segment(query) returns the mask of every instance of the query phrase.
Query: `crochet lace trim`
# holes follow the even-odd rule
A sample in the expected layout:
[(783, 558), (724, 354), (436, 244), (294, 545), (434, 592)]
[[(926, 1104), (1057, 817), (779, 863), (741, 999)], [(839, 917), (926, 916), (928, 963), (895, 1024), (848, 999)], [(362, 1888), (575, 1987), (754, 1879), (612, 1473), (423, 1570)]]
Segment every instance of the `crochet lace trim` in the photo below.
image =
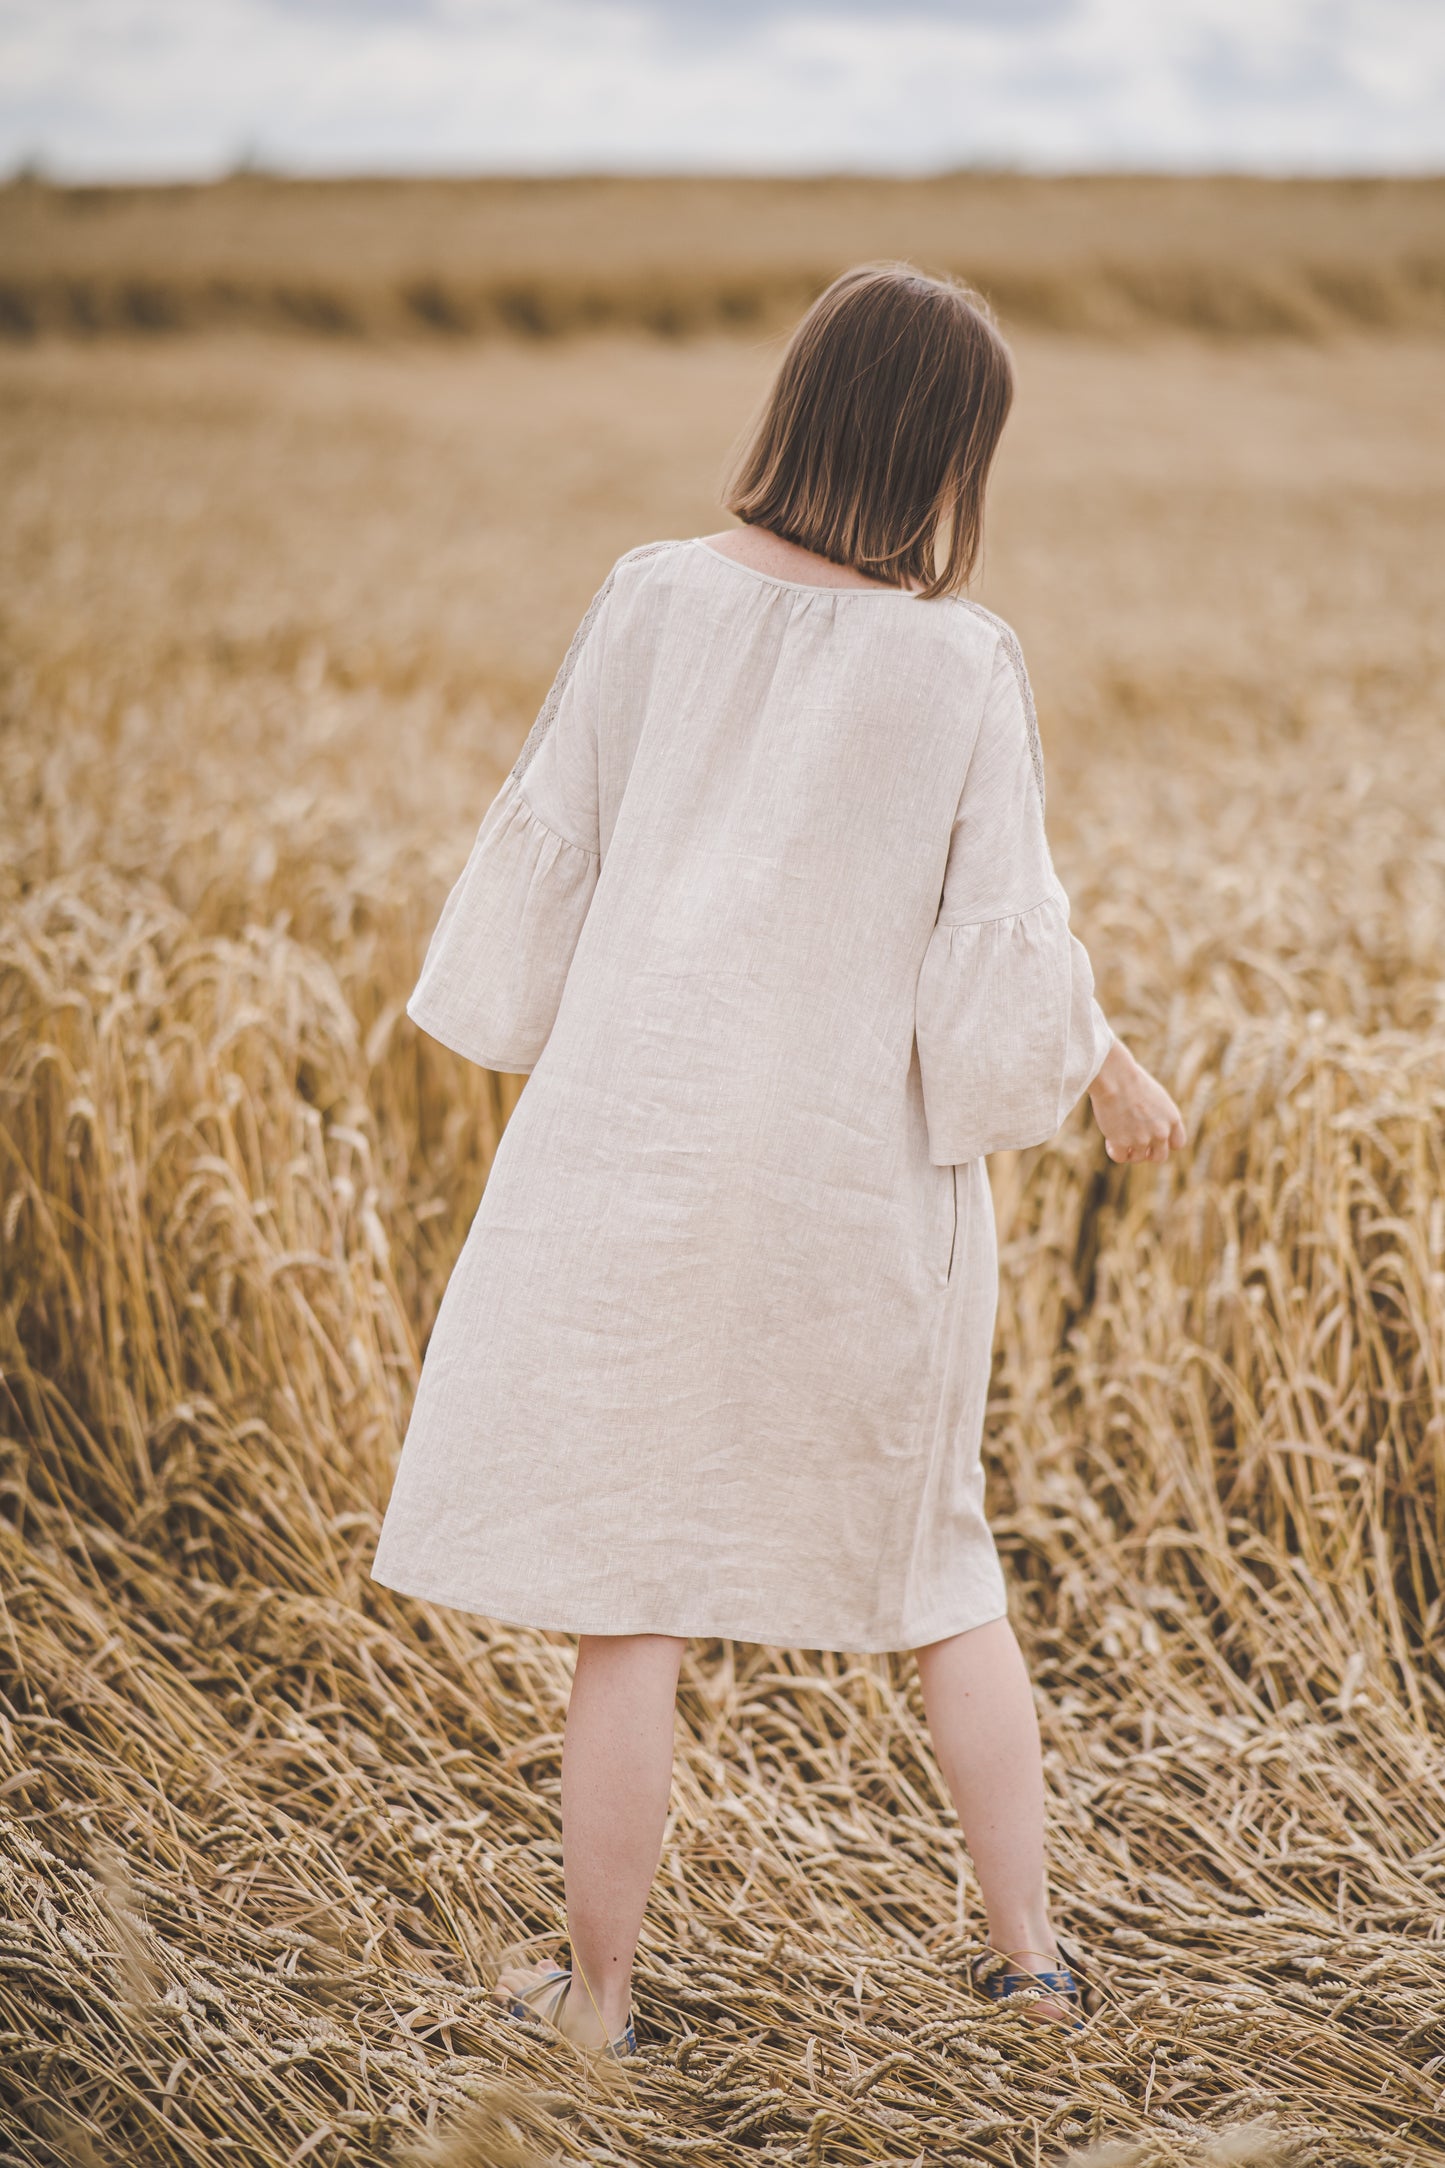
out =
[(956, 597), (960, 604), (993, 626), (999, 634), (1001, 643), (1011, 665), (1018, 689), (1027, 727), (1029, 750), (1042, 810), (1045, 802), (1045, 780), (1042, 750), (1035, 705), (1020, 644), (1011, 627), (1003, 620), (980, 604), (964, 597)]
[(569, 681), (610, 591), (617, 572), (622, 565), (637, 561), (660, 551), (680, 546), (676, 540), (666, 540), (638, 546), (618, 559), (590, 603), (570, 642), (560, 666), (535, 720), (525, 738), (511, 770), (512, 780), (519, 780), (549, 732)]

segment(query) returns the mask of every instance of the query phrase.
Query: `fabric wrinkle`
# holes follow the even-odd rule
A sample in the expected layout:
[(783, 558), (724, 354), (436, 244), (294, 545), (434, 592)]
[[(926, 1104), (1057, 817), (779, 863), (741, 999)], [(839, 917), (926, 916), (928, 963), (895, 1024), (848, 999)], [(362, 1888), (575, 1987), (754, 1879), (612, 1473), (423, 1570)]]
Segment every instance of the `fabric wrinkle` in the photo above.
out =
[(406, 1010), (414, 1022), (467, 1059), (529, 1075), (494, 1157), (430, 1336), (373, 1570), (385, 1586), (502, 1621), (576, 1633), (662, 1632), (857, 1652), (911, 1647), (1004, 1614), (1006, 1590), (984, 1508), (983, 1433), (998, 1285), (987, 1153), (1044, 1142), (1066, 1118), (1113, 1042), (1047, 846), (1036, 718), (1017, 641), (997, 617), (969, 602), (772, 580), (694, 540), (649, 543), (618, 558), (589, 604), (516, 761), (487, 809), (437, 923)]

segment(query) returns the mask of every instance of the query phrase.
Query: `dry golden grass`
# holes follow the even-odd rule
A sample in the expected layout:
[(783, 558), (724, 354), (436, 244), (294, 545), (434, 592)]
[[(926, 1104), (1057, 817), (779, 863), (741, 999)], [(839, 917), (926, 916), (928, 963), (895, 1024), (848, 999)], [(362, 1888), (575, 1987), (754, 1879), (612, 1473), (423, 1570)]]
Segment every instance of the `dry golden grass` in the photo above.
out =
[(1042, 1702), (1060, 1919), (1088, 1959), (1098, 2017), (1078, 2040), (1038, 2033), (961, 1984), (980, 1909), (927, 1742), (911, 1664), (696, 1643), (684, 1663), (675, 1800), (636, 1984), (643, 2057), (609, 2075), (489, 2008), (485, 1983), (504, 1946), (553, 1947), (562, 1912), (556, 1793), (571, 1644), (424, 1609), (374, 1586), (366, 1573), (426, 1331), (517, 1089), (447, 1056), (400, 1013), (442, 894), (589, 593), (621, 547), (715, 527), (714, 472), (769, 366), (763, 346), (611, 340), (405, 353), (255, 341), (12, 352), (0, 360), (4, 638), (0, 979), (0, 1363), (8, 1390), (0, 1540), (0, 2117), (17, 2163), (524, 2168), (538, 2162), (1032, 2165), (1099, 2146), (1114, 2164), (1429, 2161), (1445, 2141), (1441, 1591), (1445, 1225), (1441, 635), (1431, 609), (1445, 464), (1429, 345), (1341, 342), (1327, 349), (1026, 342), (985, 593), (1017, 623), (1040, 682), (1056, 852), (1116, 1021), (1186, 1106), (1194, 1149), (1147, 1173), (1110, 1166), (1080, 1113), (1054, 1148), (994, 1163), (1004, 1282), (990, 1427), (991, 1497)]
[(245, 175), (217, 185), (150, 188), (49, 187), (26, 181), (0, 188), (0, 334), (158, 332), (210, 325), (286, 326), (341, 338), (416, 331), (449, 337), (496, 330), (536, 337), (631, 326), (667, 335), (785, 323), (845, 265), (871, 255), (903, 256), (975, 278), (1014, 326), (1111, 333), (1168, 323), (1217, 336), (1318, 335), (1339, 328), (1445, 330), (1445, 182), (1438, 178), (1304, 181), (1219, 177), (1039, 177), (965, 172), (931, 178), (585, 178), (299, 181)]

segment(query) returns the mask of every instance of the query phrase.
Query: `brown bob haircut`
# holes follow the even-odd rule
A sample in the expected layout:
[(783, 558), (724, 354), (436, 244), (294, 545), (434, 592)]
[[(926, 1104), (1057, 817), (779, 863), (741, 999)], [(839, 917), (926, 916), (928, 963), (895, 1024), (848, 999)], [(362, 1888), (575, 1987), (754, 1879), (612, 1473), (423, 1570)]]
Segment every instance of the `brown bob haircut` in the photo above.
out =
[[(816, 299), (793, 333), (761, 415), (727, 476), (722, 502), (737, 518), (893, 585), (914, 584), (929, 598), (962, 591), (980, 556), (986, 479), (1013, 397), (1012, 359), (983, 298), (957, 279), (926, 275), (905, 262), (867, 263), (844, 272)], [(938, 563), (938, 536), (947, 523), (947, 555)]]

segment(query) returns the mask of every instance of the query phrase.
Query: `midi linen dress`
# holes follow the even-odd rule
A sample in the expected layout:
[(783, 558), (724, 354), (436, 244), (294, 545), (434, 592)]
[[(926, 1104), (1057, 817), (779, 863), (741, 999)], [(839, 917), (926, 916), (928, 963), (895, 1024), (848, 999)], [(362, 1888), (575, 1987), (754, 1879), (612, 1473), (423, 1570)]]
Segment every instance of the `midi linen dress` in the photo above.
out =
[(1003, 622), (970, 601), (782, 580), (723, 555), (701, 538), (646, 544), (619, 557), (583, 619), (514, 767), (491, 803), (434, 932), (407, 1013), (422, 1029), (476, 1064), (527, 1074), (434, 1324), (372, 1572), (384, 1586), (504, 1622), (594, 1635), (649, 1632), (858, 1653), (915, 1647), (1006, 1614), (1006, 1592), (985, 1512), (981, 1443), (999, 1282), (986, 1153), (1046, 1141), (1095, 1077), (1113, 1040), (1048, 850), (1038, 729), (1018, 643)]

